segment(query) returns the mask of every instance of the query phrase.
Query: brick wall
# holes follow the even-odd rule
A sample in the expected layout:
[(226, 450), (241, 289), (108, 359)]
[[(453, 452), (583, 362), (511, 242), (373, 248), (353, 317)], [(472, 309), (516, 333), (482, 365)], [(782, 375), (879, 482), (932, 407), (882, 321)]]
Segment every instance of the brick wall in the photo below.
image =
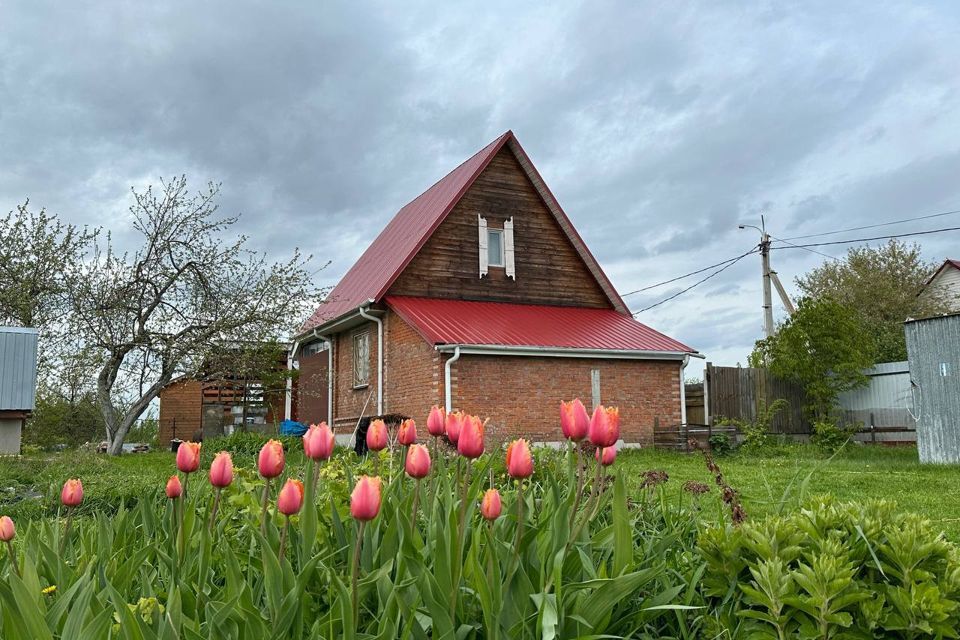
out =
[(465, 355), (453, 367), (453, 407), (490, 418), (488, 432), (490, 441), (505, 441), (522, 435), (535, 441), (557, 441), (562, 439), (559, 423), (559, 401), (580, 397), (590, 410), (592, 405), (591, 370), (600, 369), (601, 403), (620, 408), (621, 436), (626, 442), (652, 445), (655, 418), (664, 427), (679, 424), (681, 419), (680, 394), (680, 363), (671, 361), (615, 360), (506, 356), (487, 356)]
[(201, 414), (202, 394), (201, 383), (195, 380), (184, 380), (175, 382), (161, 390), (160, 394), (159, 427), (159, 443), (162, 448), (174, 437), (184, 440), (192, 438), (201, 425)]
[(294, 395), (295, 419), (304, 424), (318, 423), (327, 420), (328, 406), (327, 400), (328, 394), (328, 352), (324, 350), (310, 355), (301, 356), (299, 362), (299, 373), (295, 384)]
[(385, 321), (385, 387), (384, 412), (404, 414), (413, 417), (421, 428), (421, 432), (425, 433), (427, 416), (432, 405), (443, 403), (443, 365), (439, 353), (408, 324), (392, 311), (387, 314)]
[[(339, 432), (352, 432), (365, 404), (366, 408), (363, 415), (375, 415), (377, 411), (377, 325), (371, 321), (351, 330), (338, 334), (334, 340), (334, 408), (335, 424)], [(369, 332), (369, 367), (370, 373), (368, 386), (353, 388), (353, 335), (364, 331)]]

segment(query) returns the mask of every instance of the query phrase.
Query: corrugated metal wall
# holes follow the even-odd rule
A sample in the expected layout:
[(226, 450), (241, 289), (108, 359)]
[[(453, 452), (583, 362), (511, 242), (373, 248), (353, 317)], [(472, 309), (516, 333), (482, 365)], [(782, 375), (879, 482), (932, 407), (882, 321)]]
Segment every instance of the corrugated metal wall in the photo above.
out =
[(960, 463), (960, 314), (906, 322), (905, 329), (910, 373), (913, 384), (913, 411), (917, 419), (917, 438), (920, 461), (935, 463)]
[(912, 402), (909, 366), (908, 361), (881, 363), (863, 373), (870, 377), (869, 385), (840, 395), (838, 401), (845, 421), (849, 424), (861, 423), (866, 428), (872, 426), (882, 429), (900, 428), (906, 430), (914, 430), (915, 422), (911, 416)]
[(34, 409), (36, 389), (37, 341), (38, 335), (35, 329), (12, 327), (0, 327), (0, 411), (12, 410), (17, 411)]

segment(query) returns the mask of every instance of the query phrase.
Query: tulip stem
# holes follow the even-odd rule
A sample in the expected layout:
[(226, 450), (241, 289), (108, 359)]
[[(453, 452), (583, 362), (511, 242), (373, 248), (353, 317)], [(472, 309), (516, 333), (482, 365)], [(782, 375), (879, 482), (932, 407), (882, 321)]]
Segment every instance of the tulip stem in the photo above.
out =
[(412, 522), (414, 527), (416, 527), (417, 522), (417, 512), (419, 500), (421, 479), (417, 478), (415, 484), (415, 488), (412, 511)]
[(515, 544), (515, 548), (517, 560), (519, 563), (523, 523), (523, 504), (524, 500), (523, 495), (523, 480), (519, 478), (517, 496), (517, 524)]
[[(458, 525), (458, 533), (456, 551), (456, 556), (453, 566), (453, 592), (451, 596), (451, 618), (455, 620), (456, 607), (460, 588), (460, 571), (462, 560), (466, 515), (470, 480), (471, 462), (468, 458), (466, 462), (466, 469), (463, 478), (462, 495)], [(458, 461), (458, 471), (459, 469), (459, 459)]]
[(65, 550), (66, 545), (71, 529), (74, 507), (68, 507), (66, 523), (64, 528), (63, 537), (61, 538), (59, 550), (60, 555), (62, 556)]
[(312, 479), (312, 483), (314, 502), (317, 494), (317, 489), (319, 478), (320, 469), (321, 463), (317, 461), (312, 461), (313, 468)]
[(265, 483), (262, 500), (261, 528), (261, 535), (266, 535), (266, 521), (269, 501), (271, 478), (266, 478)]
[(7, 540), (7, 546), (11, 563), (15, 572), (18, 577), (22, 577), (18, 563), (16, 557), (13, 545), (11, 540)]
[(584, 473), (583, 462), (578, 443), (573, 442), (573, 448), (574, 456), (576, 460), (577, 482), (576, 494), (571, 513), (569, 527), (572, 528), (580, 505), (581, 504), (584, 484)]
[(281, 532), (280, 544), (278, 557), (281, 562), (285, 555), (286, 544), (289, 525), (289, 515), (285, 515), (285, 519), (283, 528)]
[(358, 583), (360, 563), (361, 542), (363, 538), (366, 522), (361, 519), (354, 549), (352, 576), (352, 603), (354, 623), (355, 627), (359, 629), (359, 623), (358, 616), (359, 612), (358, 589)]
[(217, 487), (216, 490), (210, 516), (208, 528), (212, 535), (215, 524), (216, 517), (221, 499), (221, 495), (222, 487)]

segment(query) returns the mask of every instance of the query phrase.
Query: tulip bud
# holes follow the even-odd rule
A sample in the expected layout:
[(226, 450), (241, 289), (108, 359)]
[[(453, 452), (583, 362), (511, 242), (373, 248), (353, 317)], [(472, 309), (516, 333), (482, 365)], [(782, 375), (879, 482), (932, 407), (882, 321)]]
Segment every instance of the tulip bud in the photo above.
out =
[(483, 453), (484, 449), (484, 425), (478, 416), (464, 415), (461, 422), (461, 428), (457, 442), (458, 452), (465, 457), (473, 459), (480, 457)]
[(279, 476), (283, 471), (285, 464), (284, 452), (282, 443), (276, 440), (271, 439), (262, 447), (258, 457), (258, 469), (261, 476), (269, 479)]
[(170, 499), (176, 499), (182, 496), (182, 485), (178, 475), (171, 475), (167, 482), (165, 489), (166, 496)]
[(445, 427), (446, 435), (450, 442), (456, 445), (461, 431), (463, 416), (462, 412), (457, 411), (447, 414)]
[(592, 417), (589, 428), (589, 439), (595, 446), (603, 448), (614, 446), (620, 437), (619, 416), (619, 412), (618, 408), (614, 407), (607, 408), (602, 405), (598, 405), (595, 410)]
[(0, 518), (0, 541), (9, 542), (15, 537), (15, 525), (13, 520), (8, 516), (5, 515)]
[(209, 472), (209, 478), (210, 482), (214, 487), (223, 488), (228, 486), (232, 483), (233, 475), (233, 468), (231, 455), (227, 452), (222, 451), (217, 453), (211, 465)]
[(352, 516), (357, 520), (366, 521), (373, 520), (379, 513), (381, 502), (381, 479), (377, 477), (371, 477), (364, 475), (359, 478), (352, 493), (350, 507)]
[(413, 444), (408, 448), (405, 464), (406, 473), (413, 478), (420, 479), (428, 475), (431, 467), (431, 460), (429, 452), (427, 448), (418, 444)]
[(366, 443), (369, 450), (374, 451), (379, 451), (385, 449), (388, 443), (388, 430), (383, 420), (378, 419), (371, 422), (366, 433)]
[(484, 518), (490, 521), (496, 520), (500, 516), (502, 507), (501, 497), (497, 489), (491, 488), (486, 491), (481, 502), (481, 513)]
[(597, 448), (595, 452), (595, 458), (602, 466), (609, 466), (613, 464), (616, 458), (617, 451), (615, 446), (609, 446), (611, 447)]
[(301, 481), (294, 479), (288, 479), (280, 491), (278, 497), (278, 511), (287, 516), (293, 515), (299, 512), (302, 507), (304, 498), (304, 487)]
[(71, 507), (75, 507), (81, 504), (83, 499), (83, 488), (80, 479), (68, 479), (63, 486), (61, 493), (61, 501), (64, 506)]
[(427, 422), (427, 428), (430, 435), (436, 437), (444, 435), (446, 426), (446, 417), (444, 409), (434, 404), (430, 411)]
[(176, 464), (179, 471), (188, 474), (198, 470), (200, 463), (200, 456), (201, 444), (187, 441), (181, 443), (177, 449), (176, 460)]
[(578, 398), (570, 402), (565, 402), (561, 401), (560, 408), (561, 426), (564, 437), (572, 441), (577, 442), (586, 437), (589, 429), (590, 420), (582, 401)]
[(320, 425), (311, 425), (303, 437), (303, 444), (305, 455), (314, 460), (322, 460), (329, 459), (333, 452), (335, 444), (335, 438), (333, 432), (326, 422), (321, 422)]
[(398, 434), (397, 439), (399, 444), (405, 446), (409, 446), (415, 443), (417, 439), (416, 425), (414, 419), (406, 419), (401, 424), (398, 430)]
[(533, 472), (533, 462), (530, 450), (526, 440), (522, 439), (517, 439), (510, 443), (507, 449), (506, 456), (506, 466), (509, 475), (514, 478), (520, 479), (529, 477)]

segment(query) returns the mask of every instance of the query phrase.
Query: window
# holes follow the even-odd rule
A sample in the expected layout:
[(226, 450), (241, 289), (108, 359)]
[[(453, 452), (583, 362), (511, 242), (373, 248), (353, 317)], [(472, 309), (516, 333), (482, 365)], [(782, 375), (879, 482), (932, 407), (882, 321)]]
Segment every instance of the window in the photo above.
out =
[(503, 230), (499, 229), (487, 229), (488, 240), (487, 244), (488, 258), (488, 266), (504, 267), (504, 255)]
[(360, 388), (369, 385), (370, 367), (370, 355), (369, 332), (364, 332), (353, 335), (353, 384), (354, 388)]

